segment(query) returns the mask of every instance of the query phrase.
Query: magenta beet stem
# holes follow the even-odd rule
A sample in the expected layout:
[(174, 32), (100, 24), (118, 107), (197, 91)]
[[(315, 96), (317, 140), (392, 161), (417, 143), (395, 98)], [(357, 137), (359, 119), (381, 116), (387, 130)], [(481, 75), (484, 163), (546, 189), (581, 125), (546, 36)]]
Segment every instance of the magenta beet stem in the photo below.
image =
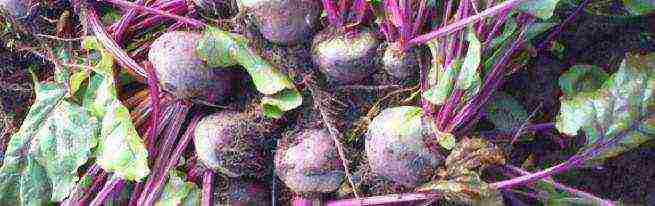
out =
[(128, 8), (135, 9), (146, 12), (159, 15), (165, 16), (179, 21), (184, 22), (194, 27), (200, 28), (207, 27), (208, 25), (202, 22), (195, 19), (185, 17), (173, 14), (157, 9), (140, 5), (130, 2), (122, 0), (104, 0), (107, 2)]
[(468, 25), (472, 23), (476, 23), (484, 18), (498, 14), (507, 9), (511, 9), (526, 0), (509, 0), (490, 8), (483, 11), (478, 14), (462, 19), (456, 22), (440, 28), (436, 30), (423, 35), (417, 37), (409, 41), (409, 46), (419, 44), (426, 43), (432, 40), (453, 32), (463, 28)]
[(211, 170), (207, 169), (203, 174), (202, 182), (203, 180), (202, 189), (201, 206), (213, 206), (213, 194), (212, 190), (213, 186), (214, 172)]
[(130, 72), (135, 74), (135, 77), (140, 81), (144, 83), (148, 76), (143, 68), (122, 49), (120, 47), (112, 38), (110, 38), (100, 21), (96, 11), (92, 8), (86, 7), (86, 22), (93, 32), (95, 36), (103, 46), (109, 52), (116, 58), (118, 62), (122, 67), (127, 68)]
[(425, 193), (407, 193), (403, 194), (395, 194), (380, 196), (371, 197), (363, 198), (358, 198), (342, 200), (331, 201), (327, 202), (326, 206), (358, 206), (377, 205), (394, 204), (411, 202), (436, 199), (441, 197), (441, 194)]
[(295, 196), (292, 203), (293, 206), (313, 206), (313, 200), (311, 199), (307, 199), (300, 196)]

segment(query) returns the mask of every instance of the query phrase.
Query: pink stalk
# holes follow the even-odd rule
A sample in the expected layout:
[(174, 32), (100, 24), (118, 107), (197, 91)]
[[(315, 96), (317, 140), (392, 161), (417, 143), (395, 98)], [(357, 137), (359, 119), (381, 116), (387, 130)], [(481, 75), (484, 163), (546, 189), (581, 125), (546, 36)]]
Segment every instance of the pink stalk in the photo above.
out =
[(143, 191), (144, 183), (142, 182), (137, 182), (139, 183), (135, 183), (135, 186), (132, 193), (129, 201), (128, 206), (137, 206), (138, 204), (138, 199), (140, 195)]
[(159, 183), (159, 178), (167, 176), (166, 169), (168, 160), (171, 156), (170, 155), (172, 148), (181, 128), (181, 124), (184, 120), (184, 118), (187, 114), (189, 107), (186, 103), (179, 101), (175, 106), (177, 110), (171, 123), (172, 123), (168, 129), (166, 136), (163, 142), (158, 143), (160, 147), (152, 171), (153, 171), (150, 177), (147, 181), (142, 194), (139, 199), (140, 205), (151, 205), (154, 203), (149, 201), (155, 201), (148, 197), (154, 195), (158, 195), (158, 190), (160, 186), (156, 183)]
[[(91, 188), (88, 188), (82, 187), (78, 185), (70, 194), (71, 194), (62, 204), (62, 206), (70, 206), (77, 205), (76, 203), (80, 201), (85, 195), (86, 194), (90, 192)], [(103, 172), (100, 166), (96, 164), (93, 164), (80, 179), (82, 180), (90, 178), (95, 180), (99, 173)]]
[[(553, 185), (556, 188), (567, 192), (576, 196), (580, 197), (594, 201), (597, 205), (604, 206), (614, 206), (615, 204), (611, 201), (600, 198), (592, 194), (567, 186), (549, 179), (545, 178), (545, 179), (540, 180), (546, 182)], [(511, 165), (506, 167), (507, 168), (514, 172), (518, 173), (522, 175), (530, 175), (530, 173), (526, 171), (525, 171), (520, 168)]]
[[(489, 44), (489, 42), (491, 42), (500, 28), (506, 21), (509, 17), (509, 15), (505, 14), (500, 14), (498, 19), (495, 22), (495, 23), (492, 28), (491, 32), (487, 33), (487, 35), (484, 40), (485, 41), (484, 44)], [(504, 12), (510, 12), (508, 11), (510, 10), (506, 11)]]
[(448, 126), (445, 132), (451, 133), (465, 121), (474, 115), (478, 114), (478, 111), (485, 105), (487, 101), (500, 84), (502, 82), (502, 78), (505, 72), (506, 64), (509, 60), (511, 56), (519, 47), (522, 44), (526, 29), (523, 29), (517, 38), (512, 45), (495, 64), (492, 69), (492, 70), (487, 76), (483, 85), (481, 89), (481, 93), (476, 96), (473, 100), (468, 102), (458, 114), (450, 121)]
[(448, 123), (448, 120), (454, 115), (453, 112), (456, 108), (456, 107), (459, 103), (464, 93), (463, 90), (457, 89), (456, 88), (452, 95), (445, 104), (441, 107), (439, 112), (438, 114), (437, 121), (438, 127), (440, 131), (444, 131)]
[(292, 206), (313, 206), (314, 200), (310, 199), (307, 199), (300, 196), (295, 196), (292, 203)]
[(159, 15), (168, 17), (185, 23), (197, 28), (201, 28), (209, 26), (208, 25), (200, 21), (194, 19), (176, 15), (154, 8), (144, 6), (132, 3), (132, 2), (121, 0), (104, 0), (106, 1), (113, 4), (132, 9), (136, 9), (140, 11), (146, 12)]
[(87, 15), (86, 16), (86, 22), (90, 28), (93, 32), (96, 38), (102, 43), (104, 48), (114, 56), (122, 67), (127, 68), (129, 72), (133, 74), (139, 81), (143, 82), (147, 79), (147, 75), (144, 69), (133, 59), (128, 56), (126, 52), (119, 47), (117, 43), (110, 38), (108, 34), (105, 30), (96, 12), (93, 8), (87, 7), (85, 10)]
[(420, 0), (419, 6), (418, 13), (414, 21), (414, 23), (412, 27), (411, 36), (413, 37), (418, 34), (419, 31), (424, 22), (425, 15), (426, 11), (426, 4), (427, 0), (422, 0), (421, 2)]
[[(178, 164), (179, 160), (191, 139), (193, 139), (193, 134), (195, 130), (195, 127), (201, 118), (202, 117), (199, 113), (192, 118), (187, 130), (180, 141), (178, 143), (175, 149), (169, 159), (160, 175), (156, 177), (153, 188), (149, 192), (146, 197), (144, 205), (152, 205), (158, 198), (160, 193), (164, 186), (165, 181), (168, 176), (169, 171)], [(178, 124), (182, 124), (179, 121)]]
[(111, 192), (124, 180), (120, 179), (118, 176), (114, 175), (109, 179), (111, 180), (107, 181), (102, 189), (98, 194), (91, 202), (88, 206), (99, 206), (104, 205), (104, 203), (108, 197)]
[(149, 94), (151, 106), (153, 111), (151, 117), (152, 122), (149, 124), (151, 125), (147, 131), (147, 136), (146, 140), (152, 140), (156, 139), (158, 127), (159, 122), (161, 118), (160, 106), (160, 92), (158, 82), (158, 78), (151, 63), (145, 61), (144, 68), (149, 76), (148, 80)]
[(453, 32), (459, 30), (472, 23), (478, 22), (484, 18), (495, 15), (507, 9), (513, 8), (526, 0), (508, 0), (488, 9), (485, 10), (480, 13), (460, 20), (456, 22), (443, 27), (429, 33), (417, 37), (409, 41), (409, 45), (423, 44), (442, 36)]
[(108, 175), (105, 171), (100, 171), (100, 174), (99, 174), (95, 177), (92, 185), (84, 196), (84, 197), (79, 200), (76, 205), (79, 206), (87, 206), (92, 194), (94, 194), (98, 192), (104, 184), (102, 184), (106, 179)]
[(213, 186), (214, 172), (211, 170), (207, 169), (203, 174), (202, 182), (203, 180), (202, 189), (201, 206), (213, 206), (213, 191), (212, 193)]
[[(125, 13), (124, 13), (122, 17), (113, 31), (113, 37), (116, 42), (120, 44), (121, 40), (122, 42), (123, 35), (125, 31), (129, 26), (131, 22), (137, 14), (137, 10), (135, 9), (130, 9)], [(140, 5), (144, 4), (144, 0), (137, 0), (134, 4)]]
[(343, 23), (339, 12), (335, 7), (335, 6), (331, 0), (322, 0), (322, 2), (324, 9), (328, 16), (328, 20), (332, 26), (338, 28), (342, 27)]
[(412, 202), (427, 200), (433, 200), (441, 197), (441, 194), (421, 193), (407, 193), (405, 194), (395, 194), (380, 196), (371, 197), (363, 198), (359, 198), (340, 200), (330, 201), (325, 204), (327, 206), (364, 206), (373, 205), (396, 204), (402, 203), (406, 204)]
[[(618, 133), (615, 137), (611, 138), (601, 137), (599, 142), (595, 143), (591, 148), (587, 149), (580, 154), (575, 155), (564, 162), (557, 165), (538, 172), (533, 173), (502, 181), (490, 184), (491, 187), (499, 189), (507, 189), (534, 182), (553, 175), (562, 173), (574, 168), (578, 167), (587, 161), (598, 155), (605, 150), (623, 140), (627, 136), (628, 132), (633, 130), (639, 125), (633, 124), (631, 127)], [(644, 118), (652, 118), (652, 114)]]
[(357, 25), (361, 23), (364, 19), (366, 12), (369, 8), (369, 4), (365, 1), (367, 0), (355, 0), (354, 4), (354, 8), (356, 13), (355, 24), (353, 25)]

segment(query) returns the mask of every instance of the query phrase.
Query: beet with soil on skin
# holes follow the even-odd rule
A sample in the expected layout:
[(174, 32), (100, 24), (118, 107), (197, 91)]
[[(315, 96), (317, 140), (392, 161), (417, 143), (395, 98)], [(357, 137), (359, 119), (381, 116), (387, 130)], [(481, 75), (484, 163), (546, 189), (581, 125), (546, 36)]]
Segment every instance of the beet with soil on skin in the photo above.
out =
[(385, 50), (382, 59), (382, 67), (386, 72), (388, 74), (396, 78), (400, 79), (404, 79), (417, 76), (419, 68), (419, 56), (417, 48), (410, 48), (406, 51), (402, 51), (398, 43), (391, 43)]
[(234, 87), (235, 81), (240, 74), (236, 71), (231, 69), (213, 68), (209, 68), (205, 62), (196, 54), (196, 47), (197, 43), (201, 37), (201, 34), (178, 31), (165, 33), (155, 40), (150, 47), (148, 58), (154, 68), (160, 84), (164, 90), (171, 93), (176, 97), (181, 99), (190, 100), (199, 103), (212, 106), (222, 101), (231, 94)]
[(220, 206), (224, 205), (235, 206), (267, 206), (271, 205), (270, 190), (266, 186), (259, 183), (248, 182), (244, 180), (237, 179), (235, 180), (231, 180), (223, 191), (219, 191), (215, 194), (216, 196), (215, 201), (215, 205)]
[(368, 128), (365, 141), (365, 149), (371, 171), (376, 174), (389, 179), (404, 186), (412, 188), (427, 181), (442, 163), (444, 158), (440, 155), (430, 151), (426, 142), (431, 130), (428, 120), (424, 120), (423, 113), (419, 107), (406, 106), (392, 108), (386, 109), (373, 119)]
[(255, 17), (258, 28), (263, 37), (274, 43), (285, 45), (289, 45), (297, 43), (302, 40), (309, 38), (313, 30), (318, 23), (318, 18), (321, 13), (321, 6), (320, 1), (316, 0), (239, 0), (239, 8), (250, 10)]
[(267, 158), (266, 149), (267, 141), (271, 139), (274, 131), (276, 130), (273, 124), (267, 123), (265, 119), (259, 115), (259, 112), (239, 112), (227, 110), (215, 113), (203, 118), (198, 124), (195, 129), (194, 136), (194, 144), (198, 160), (206, 167), (230, 177), (239, 177), (245, 175), (259, 177), (265, 175), (268, 162), (271, 158)]
[(351, 83), (359, 81), (365, 78), (375, 72), (378, 60), (377, 55), (377, 50), (379, 45), (379, 41), (371, 30), (365, 29), (346, 31), (342, 31), (339, 29), (325, 29), (314, 37), (312, 48), (312, 53), (314, 64), (318, 66), (321, 72), (328, 76), (329, 78), (337, 80), (342, 83)]
[(276, 173), (285, 184), (297, 194), (308, 196), (331, 192), (339, 188), (344, 177), (344, 171), (335, 146), (327, 130), (323, 129), (310, 129), (284, 138), (275, 156), (275, 169)]

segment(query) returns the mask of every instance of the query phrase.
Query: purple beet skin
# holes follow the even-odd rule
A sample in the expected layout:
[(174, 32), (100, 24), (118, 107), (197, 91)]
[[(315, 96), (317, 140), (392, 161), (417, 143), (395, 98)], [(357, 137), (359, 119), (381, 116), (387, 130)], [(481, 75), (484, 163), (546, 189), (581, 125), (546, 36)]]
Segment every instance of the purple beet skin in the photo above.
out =
[(312, 50), (314, 63), (319, 67), (320, 71), (330, 78), (345, 84), (360, 81), (375, 72), (375, 66), (378, 61), (377, 52), (379, 41), (371, 30), (367, 29), (354, 30), (345, 32), (338, 29), (327, 28), (314, 37)]
[(426, 182), (443, 162), (442, 156), (429, 150), (426, 143), (430, 133), (428, 121), (423, 119), (421, 109), (417, 107), (405, 106), (386, 109), (373, 119), (369, 126), (366, 136), (365, 149), (371, 170), (376, 174), (408, 187), (412, 188)]
[(180, 99), (190, 100), (199, 103), (212, 106), (220, 102), (232, 93), (234, 81), (238, 76), (237, 72), (229, 69), (215, 68), (209, 68), (206, 64), (196, 53), (196, 45), (202, 35), (196, 33), (177, 31), (172, 31), (164, 34), (154, 41), (149, 50), (148, 58), (154, 67), (156, 73), (160, 84), (164, 90), (171, 93), (176, 97)]
[(339, 158), (334, 143), (326, 129), (312, 129), (303, 131), (290, 137), (286, 137), (279, 147), (275, 157), (275, 169), (276, 173), (287, 186), (296, 193), (301, 195), (308, 196), (335, 191), (339, 187), (344, 177), (344, 171)]

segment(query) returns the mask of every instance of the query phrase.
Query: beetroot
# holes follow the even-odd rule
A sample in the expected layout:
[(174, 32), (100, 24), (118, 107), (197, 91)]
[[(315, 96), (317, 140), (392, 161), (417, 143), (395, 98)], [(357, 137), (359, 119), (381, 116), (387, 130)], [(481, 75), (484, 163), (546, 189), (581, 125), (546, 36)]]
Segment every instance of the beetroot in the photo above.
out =
[(17, 18), (27, 16), (28, 12), (28, 8), (27, 1), (25, 0), (0, 0), (0, 10), (13, 17)]
[(234, 79), (238, 76), (236, 71), (231, 69), (209, 68), (206, 63), (196, 55), (196, 45), (202, 35), (188, 32), (175, 31), (164, 34), (154, 41), (150, 47), (148, 58), (154, 67), (156, 74), (163, 89), (171, 93), (178, 98), (192, 101), (208, 105), (215, 105), (227, 96), (232, 93)]
[(338, 156), (334, 143), (326, 129), (312, 129), (310, 130), (305, 130), (297, 134), (285, 137), (278, 149), (275, 159), (275, 171), (282, 181), (292, 190), (298, 194), (307, 196), (334, 191), (339, 187), (344, 177), (344, 171)]
[(412, 48), (406, 51), (402, 51), (397, 43), (391, 43), (385, 50), (382, 60), (383, 69), (390, 75), (399, 79), (404, 79), (410, 77), (417, 76), (419, 67), (418, 57), (418, 53), (416, 49)]
[(196, 153), (198, 158), (203, 165), (215, 171), (230, 177), (237, 177), (245, 175), (256, 176), (263, 176), (267, 159), (265, 153), (266, 140), (270, 139), (271, 131), (275, 130), (271, 125), (263, 122), (263, 118), (258, 116), (260, 112), (238, 112), (226, 110), (204, 117), (198, 124), (195, 129), (194, 142)]
[(256, 183), (246, 182), (242, 180), (232, 180), (224, 191), (219, 191), (215, 199), (218, 205), (243, 206), (267, 206), (271, 205), (270, 200), (270, 191), (266, 186)]
[(326, 29), (316, 35), (313, 41), (312, 49), (314, 62), (324, 74), (342, 83), (351, 83), (359, 81), (368, 76), (374, 72), (377, 60), (376, 56), (379, 43), (379, 41), (371, 30), (367, 29), (353, 30), (346, 32), (339, 29)]
[(371, 170), (376, 174), (408, 187), (415, 187), (428, 180), (433, 172), (442, 164), (444, 158), (440, 155), (432, 152), (427, 147), (426, 140), (429, 136), (431, 130), (427, 120), (422, 119), (423, 113), (421, 109), (417, 107), (407, 106), (390, 108), (383, 111), (373, 119), (369, 126), (366, 136), (365, 149)]
[(251, 10), (254, 15), (261, 34), (268, 40), (275, 43), (286, 45), (290, 45), (296, 43), (300, 40), (309, 38), (309, 37), (317, 23), (318, 18), (321, 13), (321, 3), (317, 0), (239, 0), (240, 7)]

